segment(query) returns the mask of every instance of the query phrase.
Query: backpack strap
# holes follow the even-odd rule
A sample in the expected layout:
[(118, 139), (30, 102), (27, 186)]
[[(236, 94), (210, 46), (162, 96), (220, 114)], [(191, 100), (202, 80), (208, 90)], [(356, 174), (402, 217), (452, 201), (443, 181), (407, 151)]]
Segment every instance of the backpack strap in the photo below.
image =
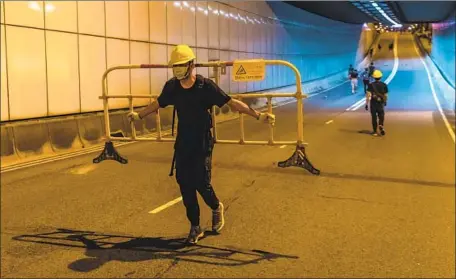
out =
[[(175, 151), (174, 149), (173, 156), (170, 172), (169, 176), (173, 176), (174, 174), (175, 163), (176, 155)], [(174, 105), (173, 110), (172, 122), (171, 133), (173, 137), (174, 135), (175, 117), (176, 115), (176, 108)], [(171, 81), (173, 82), (174, 89), (177, 85), (177, 78), (174, 77)]]
[(377, 90), (376, 85), (375, 87), (376, 82), (372, 82), (374, 83), (370, 83), (372, 84), (372, 88), (374, 92), (374, 97), (380, 97), (384, 103), (384, 98)]

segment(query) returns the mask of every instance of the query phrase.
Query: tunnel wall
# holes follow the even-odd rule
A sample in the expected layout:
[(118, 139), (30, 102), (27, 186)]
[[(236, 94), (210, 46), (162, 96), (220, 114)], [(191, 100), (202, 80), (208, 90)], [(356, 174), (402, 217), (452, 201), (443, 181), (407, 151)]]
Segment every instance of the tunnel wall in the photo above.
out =
[[(1, 1), (1, 114), (1, 121), (8, 121), (101, 111), (103, 103), (98, 98), (101, 93), (101, 75), (109, 67), (121, 64), (166, 63), (174, 44), (187, 43), (194, 49), (198, 61), (246, 59), (251, 58), (282, 59), (292, 62), (300, 69), (303, 82), (316, 79), (342, 71), (363, 57), (358, 54), (363, 47), (359, 38), (372, 35), (362, 33), (361, 25), (344, 24), (309, 13), (282, 2), (212, 2), (176, 1), (172, 2), (148, 1)], [(172, 74), (166, 70), (149, 70), (139, 69), (112, 72), (108, 79), (109, 94), (159, 94), (164, 83)], [(261, 82), (237, 83), (230, 81), (230, 72), (221, 79), (221, 88), (230, 93), (258, 91), (292, 84), (294, 79), (291, 71), (282, 66), (268, 67), (268, 78)], [(126, 99), (110, 100), (110, 109), (126, 108), (128, 103)], [(144, 105), (148, 100), (135, 100), (135, 105)], [(208, 75), (208, 69), (198, 69), (199, 74)]]
[[(104, 120), (101, 113), (102, 103), (98, 98), (101, 93), (101, 76), (107, 67), (120, 64), (165, 63), (174, 44), (187, 43), (194, 49), (198, 60), (203, 62), (214, 59), (229, 60), (251, 58), (282, 59), (294, 63), (300, 70), (303, 81), (303, 93), (316, 93), (345, 82), (348, 64), (363, 66), (367, 61), (364, 56), (375, 37), (374, 33), (357, 25), (344, 24), (314, 15), (280, 2), (172, 2), (125, 2), (46, 1), (48, 12), (43, 12), (42, 2), (5, 2), (1, 1), (2, 60), (1, 75), (2, 130), (1, 161), (2, 167), (66, 153), (98, 149), (103, 144), (104, 130)], [(166, 70), (144, 70), (130, 71), (125, 70), (113, 73), (108, 80), (109, 94), (159, 94), (163, 84), (172, 74)], [(280, 92), (294, 92), (294, 88), (281, 88), (294, 82), (292, 71), (283, 67), (268, 67), (266, 80), (261, 82), (237, 83), (230, 81), (230, 71), (221, 76), (220, 86), (229, 93), (273, 90)], [(111, 131), (123, 131), (127, 136), (132, 133), (125, 116), (126, 101), (110, 102)], [(139, 135), (155, 132), (155, 115), (150, 115), (146, 120), (135, 124)], [(217, 111), (217, 121), (225, 121), (238, 117), (227, 106)], [(162, 130), (168, 130), (171, 124), (172, 108), (161, 110)], [(265, 107), (264, 100), (252, 100), (248, 103), (255, 108)], [(198, 69), (199, 73), (209, 76), (209, 69)], [(139, 100), (134, 105), (143, 105), (149, 100)], [(273, 103), (290, 101), (283, 97)]]
[(456, 12), (452, 12), (454, 13), (446, 20), (444, 22), (432, 24), (433, 31), (432, 42), (432, 47), (430, 55), (433, 60), (447, 80), (454, 88), (455, 86), (455, 81), (456, 77), (455, 73), (456, 55), (455, 51), (456, 47), (456, 24), (455, 26), (456, 18)]

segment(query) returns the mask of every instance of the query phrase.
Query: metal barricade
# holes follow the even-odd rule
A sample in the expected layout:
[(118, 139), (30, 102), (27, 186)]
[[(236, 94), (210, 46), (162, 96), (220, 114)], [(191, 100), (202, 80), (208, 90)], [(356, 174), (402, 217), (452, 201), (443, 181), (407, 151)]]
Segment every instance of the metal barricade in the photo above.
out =
[[(267, 98), (267, 111), (272, 114), (272, 98), (291, 97), (296, 98), (297, 114), (297, 139), (286, 141), (275, 141), (273, 126), (269, 124), (269, 139), (262, 141), (253, 141), (245, 140), (244, 131), (244, 116), (240, 112), (240, 140), (229, 140), (219, 139), (217, 135), (217, 129), (215, 107), (212, 108), (213, 135), (215, 143), (222, 144), (263, 145), (291, 145), (296, 146), (296, 150), (289, 159), (278, 163), (279, 167), (299, 166), (306, 169), (312, 173), (317, 175), (321, 172), (312, 166), (305, 153), (305, 144), (303, 138), (303, 99), (308, 96), (302, 93), (301, 84), (301, 77), (297, 68), (292, 64), (286, 61), (280, 60), (260, 60), (267, 65), (281, 65), (289, 67), (294, 72), (296, 81), (296, 93), (263, 93), (229, 94), (230, 97), (240, 100), (252, 98)], [(158, 68), (167, 69), (172, 67), (166, 64), (141, 64), (139, 65), (125, 65), (112, 67), (106, 70), (102, 77), (102, 94), (99, 98), (103, 100), (104, 118), (106, 141), (104, 151), (92, 162), (97, 163), (107, 159), (115, 160), (124, 164), (128, 163), (128, 160), (119, 155), (113, 145), (112, 141), (142, 141), (171, 142), (175, 141), (175, 138), (165, 138), (162, 134), (160, 116), (160, 109), (156, 113), (156, 137), (144, 136), (137, 136), (134, 122), (130, 122), (131, 128), (131, 137), (127, 137), (118, 135), (111, 134), (109, 118), (109, 108), (108, 103), (109, 99), (118, 98), (127, 98), (129, 101), (129, 110), (133, 112), (133, 98), (139, 98), (156, 99), (160, 95), (109, 95), (107, 91), (107, 77), (109, 73), (115, 70), (126, 69), (156, 69)], [(220, 74), (226, 74), (226, 67), (230, 67), (237, 63), (247, 62), (252, 60), (237, 60), (233, 62), (218, 61), (203, 63), (196, 63), (195, 67), (213, 67), (215, 83), (219, 86), (220, 80)]]

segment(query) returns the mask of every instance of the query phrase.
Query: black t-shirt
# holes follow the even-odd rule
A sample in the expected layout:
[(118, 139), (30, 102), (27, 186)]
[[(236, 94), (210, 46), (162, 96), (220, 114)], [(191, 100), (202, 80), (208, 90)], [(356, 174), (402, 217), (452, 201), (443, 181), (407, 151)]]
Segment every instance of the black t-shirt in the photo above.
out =
[(388, 88), (386, 84), (384, 82), (380, 81), (374, 81), (368, 85), (367, 91), (372, 93), (371, 94), (371, 103), (376, 103), (383, 104), (386, 100), (385, 96), (388, 92)]
[(353, 71), (350, 73), (350, 77), (353, 78), (357, 78), (358, 76), (358, 72), (357, 71)]
[(369, 67), (369, 75), (370, 77), (373, 73), (375, 69), (375, 66), (371, 65)]
[(178, 117), (178, 121), (177, 136), (175, 146), (176, 151), (191, 155), (192, 154), (201, 154), (207, 151), (210, 146), (210, 130), (212, 127), (212, 120), (210, 110), (214, 105), (220, 107), (226, 104), (231, 98), (219, 87), (211, 80), (197, 74), (195, 84), (190, 88), (184, 89), (175, 77), (167, 81), (158, 100), (160, 107), (164, 108), (169, 105), (174, 105), (176, 109)]

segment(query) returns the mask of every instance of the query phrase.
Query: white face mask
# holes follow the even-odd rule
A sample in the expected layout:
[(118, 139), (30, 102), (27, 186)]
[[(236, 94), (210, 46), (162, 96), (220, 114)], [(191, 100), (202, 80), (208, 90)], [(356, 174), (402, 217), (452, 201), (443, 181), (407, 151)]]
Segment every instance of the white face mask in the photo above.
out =
[(180, 80), (184, 79), (188, 77), (190, 73), (190, 65), (188, 64), (184, 64), (186, 65), (178, 66), (174, 66), (173, 69), (173, 73), (175, 77), (179, 80)]

